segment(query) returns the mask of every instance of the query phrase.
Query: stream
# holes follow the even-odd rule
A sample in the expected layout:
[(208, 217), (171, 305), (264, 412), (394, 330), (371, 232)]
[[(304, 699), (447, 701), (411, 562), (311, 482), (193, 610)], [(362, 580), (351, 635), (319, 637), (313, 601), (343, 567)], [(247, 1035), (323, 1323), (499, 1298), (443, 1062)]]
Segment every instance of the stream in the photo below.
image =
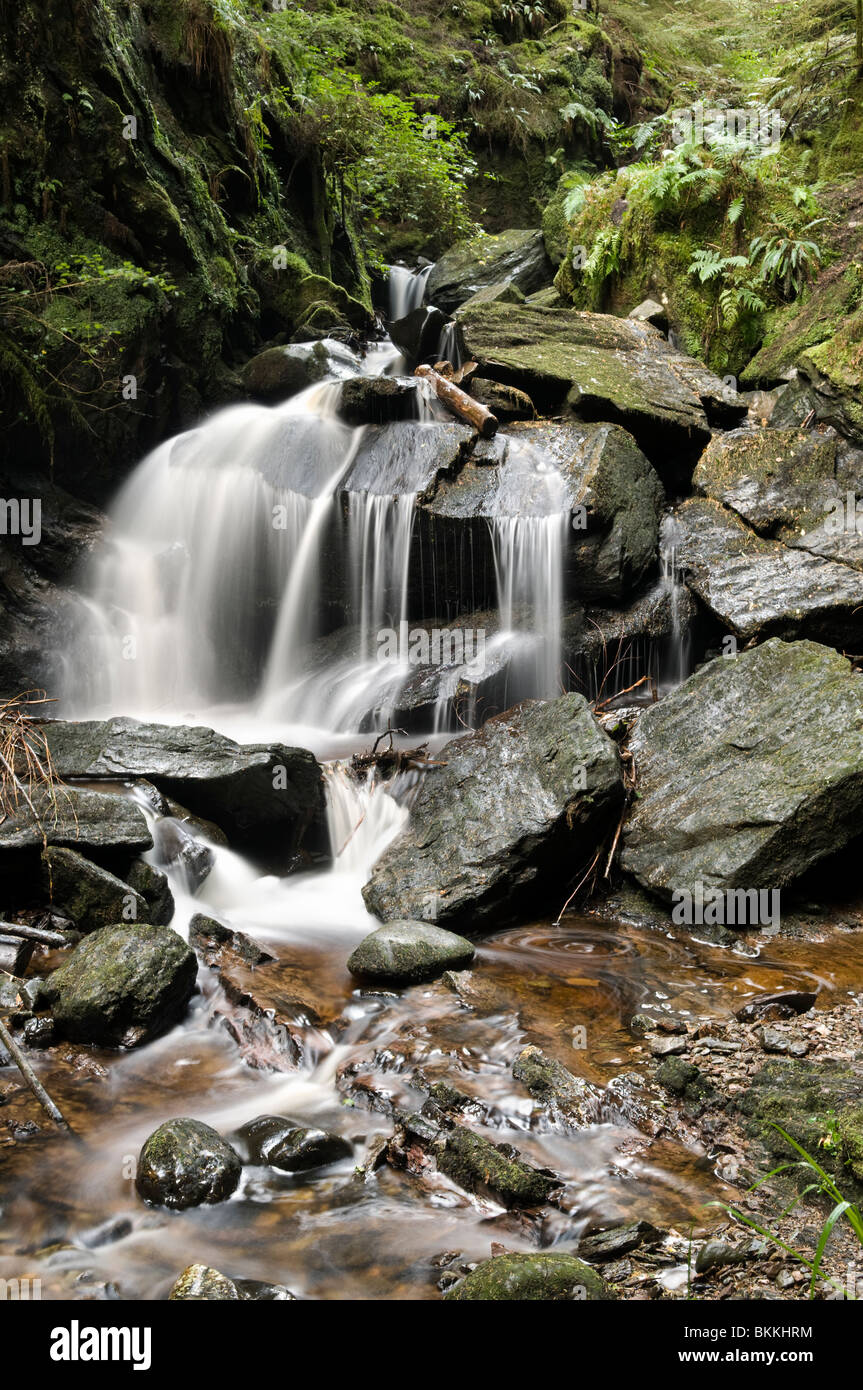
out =
[[(474, 1127), (563, 1178), (564, 1195), (540, 1231), (543, 1245), (569, 1244), (586, 1230), (639, 1218), (682, 1233), (709, 1223), (704, 1204), (724, 1195), (711, 1158), (667, 1137), (649, 1145), (621, 1112), (577, 1133), (556, 1131), (511, 1077), (512, 1058), (530, 1042), (598, 1086), (646, 1064), (627, 1022), (647, 1006), (695, 1021), (722, 1017), (763, 992), (817, 988), (821, 1007), (842, 999), (861, 975), (863, 936), (826, 930), (814, 967), (811, 942), (761, 931), (738, 949), (581, 912), (519, 923), (478, 938), (472, 1000), (447, 978), (397, 991), (362, 989), (345, 969), (350, 950), (377, 925), (360, 895), (374, 862), (407, 824), (418, 775), (357, 781), (345, 762), (398, 719), (414, 670), (403, 649), (381, 660), (380, 633), (413, 622), (418, 501), (427, 483), (422, 444), (453, 425), (425, 386), (418, 387), (416, 418), (384, 426), (350, 426), (338, 418), (339, 378), (334, 375), (278, 406), (235, 405), (156, 449), (133, 473), (113, 504), (107, 541), (80, 579), (77, 633), (64, 655), (63, 717), (131, 716), (167, 724), (200, 723), (242, 742), (276, 741), (309, 749), (324, 763), (332, 863), (279, 877), (225, 845), (212, 844), (213, 868), (194, 894), (179, 866), (167, 868), (176, 905), (173, 927), (187, 937), (191, 915), (203, 912), (265, 944), (277, 960), (254, 971), (266, 994), (312, 1000), (316, 1019), (295, 1016), (302, 1057), (295, 1071), (255, 1069), (213, 1015), (222, 991), (215, 972), (203, 966), (188, 1017), (157, 1041), (130, 1053), (65, 1044), (63, 1066), (40, 1065), (40, 1073), (80, 1139), (78, 1146), (42, 1130), (0, 1152), (0, 1275), (40, 1278), (43, 1298), (161, 1299), (190, 1262), (289, 1287), (298, 1298), (331, 1299), (438, 1298), (437, 1278), (451, 1251), (467, 1261), (488, 1258), (492, 1243), (533, 1250), (536, 1236), (489, 1196), (470, 1196), (442, 1175), (362, 1168), (372, 1140), (393, 1130), (379, 1099), (412, 1111), (423, 1101), (413, 1076), (447, 1080), (483, 1104)], [(500, 704), (561, 693), (567, 509), (554, 467), (522, 441), (502, 464), (499, 510), (488, 529), (493, 574), (466, 587), (493, 586), (495, 622), (484, 653), (508, 652)], [(354, 1156), (311, 1176), (248, 1166), (231, 1200), (178, 1213), (146, 1208), (134, 1191), (135, 1158), (148, 1134), (172, 1116), (193, 1116), (224, 1133), (267, 1113), (347, 1136)], [(449, 669), (417, 706), (417, 726), (394, 740), (397, 748), (426, 743), (431, 756), (478, 718), (475, 702), (457, 703)], [(653, 672), (665, 691), (687, 677), (690, 657), (672, 529), (664, 529), (660, 588), (672, 594), (674, 642)], [(399, 270), (391, 276), (392, 319), (420, 305), (426, 276)], [(367, 351), (362, 370), (372, 378), (405, 370), (397, 350), (384, 340)], [(628, 655), (617, 680), (622, 690), (638, 682), (657, 653), (644, 648)], [(371, 431), (394, 441), (373, 478), (360, 466)], [(30, 1114), (25, 1091), (6, 1095), (6, 1122)], [(534, 514), (519, 512), (529, 483)]]

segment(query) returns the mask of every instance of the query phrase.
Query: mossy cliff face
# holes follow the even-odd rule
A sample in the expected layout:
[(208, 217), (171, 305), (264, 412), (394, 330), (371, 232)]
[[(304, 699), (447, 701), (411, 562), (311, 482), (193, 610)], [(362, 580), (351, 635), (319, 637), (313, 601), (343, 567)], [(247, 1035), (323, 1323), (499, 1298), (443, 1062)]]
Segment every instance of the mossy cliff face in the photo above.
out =
[(369, 309), (368, 279), (350, 226), (331, 203), (316, 152), (292, 144), (287, 75), (241, 6), (222, 0), (156, 0), (136, 6), (120, 0), (50, 0), (46, 5), (26, 1), (0, 9), (0, 263), (5, 263), (0, 302), (0, 343), (4, 380), (0, 425), (13, 433), (17, 455), (39, 465), (52, 454), (76, 491), (98, 496), (108, 487), (124, 454), (135, 455), (208, 405), (237, 395), (232, 370), (270, 336), (294, 332), (322, 304), (334, 320), (361, 324)]

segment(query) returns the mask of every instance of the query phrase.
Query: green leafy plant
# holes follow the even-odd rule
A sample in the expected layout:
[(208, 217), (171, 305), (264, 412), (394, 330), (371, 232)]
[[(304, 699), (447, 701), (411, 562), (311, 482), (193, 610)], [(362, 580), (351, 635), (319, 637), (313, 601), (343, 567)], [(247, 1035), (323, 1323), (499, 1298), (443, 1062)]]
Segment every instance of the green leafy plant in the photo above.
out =
[(859, 1242), (863, 1247), (863, 1216), (858, 1205), (842, 1195), (834, 1179), (803, 1146), (775, 1122), (772, 1126), (799, 1157), (779, 1164), (752, 1186), (752, 1191), (780, 1174), (797, 1171), (812, 1175), (812, 1181), (808, 1182), (782, 1214), (787, 1217), (810, 1193), (825, 1198), (833, 1204), (822, 1226), (814, 1252), (811, 1258), (789, 1245), (778, 1236), (732, 1206), (722, 1203), (717, 1204), (731, 1216), (798, 1260), (810, 1270), (809, 1297), (813, 1299), (829, 1237), (839, 1221), (845, 1219)]
[[(750, 242), (750, 255), (753, 261), (760, 258), (760, 273), (762, 281), (779, 286), (786, 299), (797, 297), (822, 259), (822, 253), (816, 242), (788, 231), (781, 231), (771, 236), (758, 236)], [(815, 219), (802, 229), (804, 233), (824, 219)]]

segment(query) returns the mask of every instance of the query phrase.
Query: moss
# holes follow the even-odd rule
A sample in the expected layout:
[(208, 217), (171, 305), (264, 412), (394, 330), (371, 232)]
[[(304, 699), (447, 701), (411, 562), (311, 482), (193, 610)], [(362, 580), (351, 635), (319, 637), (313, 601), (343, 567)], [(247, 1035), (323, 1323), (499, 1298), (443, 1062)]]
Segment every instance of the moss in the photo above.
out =
[(510, 1253), (482, 1262), (459, 1284), (444, 1296), (450, 1301), (593, 1301), (612, 1298), (612, 1292), (598, 1273), (576, 1257), (562, 1252), (551, 1251), (528, 1254)]
[(532, 1206), (542, 1204), (558, 1186), (558, 1182), (515, 1158), (510, 1157), (481, 1135), (459, 1126), (447, 1136), (444, 1148), (437, 1155), (438, 1167), (465, 1191), (474, 1192), (485, 1187), (489, 1189), (508, 1206)]

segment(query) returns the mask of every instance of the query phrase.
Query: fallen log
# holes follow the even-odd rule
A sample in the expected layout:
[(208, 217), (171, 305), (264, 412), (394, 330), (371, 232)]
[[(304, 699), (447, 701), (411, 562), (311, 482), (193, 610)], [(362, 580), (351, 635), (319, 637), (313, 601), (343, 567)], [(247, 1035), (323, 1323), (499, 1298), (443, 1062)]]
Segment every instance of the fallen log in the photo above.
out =
[(0, 922), (0, 935), (14, 937), (52, 947), (60, 948), (72, 944), (67, 937), (59, 933), (13, 923)]
[(497, 432), (499, 421), (489, 410), (435, 370), (427, 365), (420, 365), (415, 370), (414, 374), (430, 383), (439, 399), (454, 413), (474, 427), (483, 438), (490, 438)]
[(9, 1053), (19, 1069), (32, 1092), (57, 1126), (70, 1132), (71, 1127), (36, 1076), (31, 1065), (10, 1034), (4, 1023), (0, 1019), (0, 1041)]

